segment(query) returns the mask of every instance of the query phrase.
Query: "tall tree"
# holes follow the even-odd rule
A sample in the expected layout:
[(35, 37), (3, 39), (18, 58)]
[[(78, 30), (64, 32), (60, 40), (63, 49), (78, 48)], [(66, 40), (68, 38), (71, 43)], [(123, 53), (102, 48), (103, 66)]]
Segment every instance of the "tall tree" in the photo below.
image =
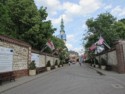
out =
[(1, 0), (0, 3), (0, 34), (5, 34), (3, 35), (9, 34), (9, 33), (11, 30), (11, 25), (9, 24), (13, 24), (9, 15), (8, 6), (6, 6), (7, 0)]
[(53, 36), (53, 34), (56, 29), (54, 28), (53, 27), (51, 21), (47, 21), (46, 19), (48, 15), (48, 13), (46, 11), (47, 8), (42, 7), (38, 10), (34, 2), (34, 0), (1, 0), (0, 3), (0, 21), (1, 21), (0, 24), (1, 28), (0, 29), (1, 32), (0, 33), (1, 34), (7, 35), (15, 38), (23, 40), (27, 42), (32, 45), (33, 48), (40, 50), (42, 49), (42, 45), (43, 46), (46, 44), (47, 40), (52, 38)]
[(25, 32), (35, 32), (39, 30), (38, 28), (37, 28), (40, 21), (40, 18), (39, 13), (35, 4), (33, 0), (8, 0), (7, 5), (9, 8), (9, 14), (13, 23), (11, 27), (12, 29), (12, 31), (10, 33), (15, 37), (19, 39), (21, 39), (25, 36)]
[(88, 27), (88, 32), (91, 32), (95, 37), (92, 38), (91, 36), (87, 38), (89, 39), (87, 43), (86, 43), (87, 48), (88, 46), (87, 45), (90, 45), (92, 43), (92, 39), (96, 40), (95, 43), (97, 41), (100, 35), (104, 38), (109, 45), (111, 46), (114, 44), (112, 44), (115, 38), (115, 34), (116, 35), (113, 29), (113, 26), (116, 22), (116, 18), (111, 15), (112, 14), (105, 12), (107, 13), (105, 13), (98, 15), (99, 16), (95, 19), (92, 18), (88, 19), (86, 23)]

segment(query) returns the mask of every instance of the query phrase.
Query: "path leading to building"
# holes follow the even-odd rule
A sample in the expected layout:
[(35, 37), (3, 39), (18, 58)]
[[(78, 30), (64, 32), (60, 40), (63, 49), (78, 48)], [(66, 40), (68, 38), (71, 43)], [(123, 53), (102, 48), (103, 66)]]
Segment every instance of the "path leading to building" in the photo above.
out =
[[(85, 64), (81, 66), (78, 65), (78, 64), (74, 64), (70, 66), (66, 66), (62, 68), (54, 70), (53, 71), (44, 73), (37, 76), (36, 76), (30, 80), (13, 88), (8, 89), (3, 92), (0, 93), (3, 94), (125, 94), (125, 85), (121, 83), (115, 79), (112, 79), (115, 77), (105, 75), (101, 75), (96, 72), (96, 70), (94, 70), (87, 65)], [(17, 83), (18, 81), (14, 82), (11, 83)], [(28, 77), (27, 79), (29, 79)], [(1, 89), (1, 85), (0, 87)]]

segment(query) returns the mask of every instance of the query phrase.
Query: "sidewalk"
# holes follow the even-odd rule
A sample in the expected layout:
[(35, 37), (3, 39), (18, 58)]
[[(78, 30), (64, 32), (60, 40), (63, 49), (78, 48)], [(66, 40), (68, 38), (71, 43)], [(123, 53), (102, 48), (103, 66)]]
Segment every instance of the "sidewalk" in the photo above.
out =
[(114, 80), (118, 81), (118, 82), (123, 84), (125, 87), (125, 74), (120, 74), (116, 72), (112, 71), (103, 70), (98, 68), (93, 67), (89, 65), (88, 66), (96, 71), (102, 75), (104, 75)]
[[(43, 73), (33, 76), (26, 76), (19, 78), (18, 77), (15, 81), (7, 82), (6, 82), (1, 85), (0, 86), (0, 93), (1, 93), (12, 88), (19, 86), (25, 83), (27, 83), (40, 77), (50, 74), (50, 73), (58, 70), (59, 69), (61, 68), (58, 68), (50, 71), (47, 71)], [(63, 68), (63, 67), (62, 66), (62, 68)]]

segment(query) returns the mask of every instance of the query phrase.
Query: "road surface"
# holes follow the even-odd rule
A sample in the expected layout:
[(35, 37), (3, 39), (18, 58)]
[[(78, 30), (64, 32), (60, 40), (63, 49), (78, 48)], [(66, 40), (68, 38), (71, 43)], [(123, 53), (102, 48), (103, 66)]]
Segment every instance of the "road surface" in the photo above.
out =
[(113, 79), (107, 76), (98, 74), (97, 72), (89, 67), (85, 64), (81, 66), (78, 65), (78, 64), (74, 64), (70, 66), (66, 66), (62, 68), (58, 69), (55, 70), (46, 75), (42, 75), (38, 78), (31, 81), (18, 86), (14, 88), (13, 88), (1, 93), (2, 94), (125, 94), (125, 88), (124, 84), (120, 83)]

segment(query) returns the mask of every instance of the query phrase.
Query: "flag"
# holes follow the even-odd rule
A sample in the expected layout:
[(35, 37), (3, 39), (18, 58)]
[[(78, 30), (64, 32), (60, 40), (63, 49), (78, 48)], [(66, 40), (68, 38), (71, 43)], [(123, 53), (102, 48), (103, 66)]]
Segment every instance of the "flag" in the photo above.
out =
[(101, 45), (97, 46), (97, 50), (96, 48), (97, 53), (100, 53), (105, 50), (104, 45)]
[(96, 49), (96, 44), (94, 44), (88, 49), (92, 51)]
[(104, 39), (100, 36), (99, 40), (97, 42), (98, 45), (102, 45), (104, 43)]
[(100, 36), (99, 40), (96, 42), (98, 46), (99, 45), (104, 45), (108, 48), (110, 49), (110, 47), (102, 37)]
[(45, 44), (52, 50), (56, 49), (55, 48), (55, 47), (52, 41), (48, 40), (49, 41)]

